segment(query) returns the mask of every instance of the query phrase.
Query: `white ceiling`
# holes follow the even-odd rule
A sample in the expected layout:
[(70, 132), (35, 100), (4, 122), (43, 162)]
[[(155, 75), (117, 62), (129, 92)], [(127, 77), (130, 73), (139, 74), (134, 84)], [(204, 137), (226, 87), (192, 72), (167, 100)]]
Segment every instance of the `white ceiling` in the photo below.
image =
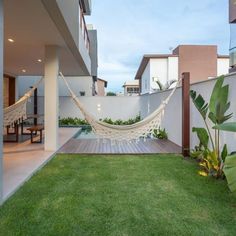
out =
[[(40, 0), (5, 0), (4, 3), (4, 72), (11, 75), (44, 75), (44, 49), (45, 45), (58, 45), (60, 48), (60, 70), (66, 75), (77, 75), (82, 72), (80, 67), (67, 47), (64, 41)], [(15, 43), (11, 43), (7, 40), (10, 38), (14, 39)], [(37, 62), (38, 59), (42, 59), (42, 63)], [(21, 72), (25, 68), (26, 73)]]

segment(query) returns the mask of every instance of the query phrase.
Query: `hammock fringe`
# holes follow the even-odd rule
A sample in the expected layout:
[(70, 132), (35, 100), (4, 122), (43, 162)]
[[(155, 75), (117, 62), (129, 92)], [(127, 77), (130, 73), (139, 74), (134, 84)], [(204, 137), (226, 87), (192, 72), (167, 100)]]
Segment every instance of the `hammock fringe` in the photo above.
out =
[(3, 125), (4, 127), (13, 126), (20, 123), (27, 118), (27, 113), (26, 108), (27, 102), (30, 98), (32, 95), (34, 91), (39, 85), (42, 82), (43, 78), (43, 76), (29, 91), (25, 93), (25, 95), (21, 98), (14, 104), (8, 107), (4, 108), (4, 120)]

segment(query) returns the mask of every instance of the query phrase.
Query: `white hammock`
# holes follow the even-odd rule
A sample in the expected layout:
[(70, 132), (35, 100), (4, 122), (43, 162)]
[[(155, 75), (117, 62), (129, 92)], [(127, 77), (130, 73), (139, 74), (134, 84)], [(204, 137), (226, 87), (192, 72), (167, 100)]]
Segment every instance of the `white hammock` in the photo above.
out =
[(94, 132), (99, 138), (108, 139), (112, 141), (130, 141), (134, 140), (139, 141), (140, 138), (147, 138), (153, 131), (153, 130), (158, 128), (161, 124), (162, 118), (164, 114), (164, 110), (170, 99), (174, 93), (179, 83), (179, 81), (175, 87), (170, 94), (161, 104), (155, 111), (139, 122), (131, 125), (113, 125), (100, 121), (96, 120), (94, 116), (88, 113), (84, 108), (82, 104), (72, 90), (69, 85), (62, 73), (60, 73), (61, 78), (63, 79), (68, 89), (73, 100), (78, 107), (81, 111), (87, 121), (91, 126)]
[(4, 108), (4, 124), (3, 122), (4, 127), (11, 126), (12, 126), (16, 123), (20, 123), (21, 122), (27, 118), (26, 107), (28, 99), (31, 97), (34, 91), (42, 81), (43, 79), (42, 77), (27, 93), (14, 104), (8, 107)]

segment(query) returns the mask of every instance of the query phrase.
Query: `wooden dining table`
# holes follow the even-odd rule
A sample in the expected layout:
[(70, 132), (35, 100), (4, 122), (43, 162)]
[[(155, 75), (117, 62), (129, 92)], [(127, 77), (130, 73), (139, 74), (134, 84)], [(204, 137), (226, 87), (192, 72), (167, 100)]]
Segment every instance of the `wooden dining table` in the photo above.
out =
[[(34, 119), (34, 124), (32, 125), (37, 125), (38, 123), (38, 119), (42, 117), (44, 115), (40, 114), (31, 114), (27, 115), (27, 118), (19, 122), (16, 122), (13, 127), (14, 131), (12, 132), (10, 131), (11, 127), (9, 125), (7, 128), (7, 135), (15, 135), (15, 139), (5, 139), (4, 142), (19, 142), (19, 136), (22, 135), (31, 135), (31, 132), (24, 132), (24, 124), (26, 121)], [(20, 128), (20, 133), (19, 130), (19, 126)]]

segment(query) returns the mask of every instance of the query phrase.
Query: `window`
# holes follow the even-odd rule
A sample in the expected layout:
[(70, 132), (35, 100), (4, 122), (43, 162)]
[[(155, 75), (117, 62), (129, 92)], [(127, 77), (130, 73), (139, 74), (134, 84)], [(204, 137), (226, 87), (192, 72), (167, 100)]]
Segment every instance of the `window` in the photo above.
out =
[(131, 94), (135, 94), (139, 93), (139, 87), (128, 87), (127, 89), (127, 93)]

